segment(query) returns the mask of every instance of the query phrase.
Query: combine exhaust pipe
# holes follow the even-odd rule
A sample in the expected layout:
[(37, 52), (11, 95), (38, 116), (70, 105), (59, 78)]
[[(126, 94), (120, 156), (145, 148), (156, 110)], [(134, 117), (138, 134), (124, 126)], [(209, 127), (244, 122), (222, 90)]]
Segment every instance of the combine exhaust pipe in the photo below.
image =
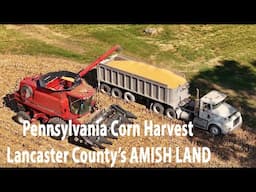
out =
[(198, 88), (196, 88), (196, 97), (195, 101), (194, 112), (195, 116), (199, 116), (200, 102), (200, 93)]

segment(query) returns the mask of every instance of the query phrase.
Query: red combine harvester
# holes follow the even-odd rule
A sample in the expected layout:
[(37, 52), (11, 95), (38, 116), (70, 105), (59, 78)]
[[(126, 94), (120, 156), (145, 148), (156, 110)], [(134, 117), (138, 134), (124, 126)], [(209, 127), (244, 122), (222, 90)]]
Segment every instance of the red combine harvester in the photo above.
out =
[[(38, 75), (30, 77), (26, 77), (20, 82), (19, 89), (13, 94), (8, 95), (5, 100), (5, 104), (17, 112), (16, 120), (22, 124), (25, 120), (34, 121), (38, 120), (43, 123), (54, 124), (52, 125), (60, 124), (64, 124), (71, 119), (73, 124), (90, 123), (103, 123), (109, 126), (116, 119), (120, 123), (114, 128), (118, 129), (118, 125), (122, 123), (130, 122), (129, 118), (136, 118), (133, 114), (123, 109), (117, 105), (111, 105), (108, 109), (98, 112), (91, 118), (89, 122), (80, 122), (83, 117), (90, 117), (90, 114), (94, 113), (97, 109), (95, 100), (93, 98), (96, 91), (94, 88), (87, 84), (83, 77), (103, 60), (110, 56), (113, 52), (119, 51), (120, 46), (116, 45), (109, 50), (77, 74), (69, 71), (64, 71), (52, 72), (42, 75)], [(68, 138), (74, 143), (91, 147), (105, 148), (101, 143), (113, 144), (103, 136), (75, 136)], [(107, 137), (112, 138), (116, 138), (109, 131)], [(59, 139), (63, 136), (61, 135), (54, 139)]]

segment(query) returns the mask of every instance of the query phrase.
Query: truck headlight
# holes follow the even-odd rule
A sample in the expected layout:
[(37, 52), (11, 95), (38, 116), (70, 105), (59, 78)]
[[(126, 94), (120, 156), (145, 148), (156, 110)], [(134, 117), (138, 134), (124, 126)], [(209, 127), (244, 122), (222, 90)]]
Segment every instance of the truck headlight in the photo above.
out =
[(227, 128), (228, 128), (232, 127), (231, 123), (233, 122), (228, 121), (228, 118), (225, 122), (224, 126)]
[(224, 120), (225, 123), (227, 124), (230, 120), (230, 118), (229, 117), (225, 117)]

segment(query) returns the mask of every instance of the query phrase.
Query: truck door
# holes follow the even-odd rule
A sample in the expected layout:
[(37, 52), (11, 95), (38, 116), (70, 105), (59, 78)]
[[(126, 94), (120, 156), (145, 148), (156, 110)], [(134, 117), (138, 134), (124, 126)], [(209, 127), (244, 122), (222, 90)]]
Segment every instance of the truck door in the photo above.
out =
[(208, 121), (211, 117), (210, 113), (211, 115), (211, 105), (208, 103), (203, 102), (200, 109), (199, 116), (200, 118)]
[(203, 129), (207, 129), (208, 122), (210, 118), (211, 105), (208, 103), (202, 102), (204, 103), (201, 103), (199, 111), (199, 117), (195, 117), (193, 121), (193, 122), (195, 126), (200, 128)]

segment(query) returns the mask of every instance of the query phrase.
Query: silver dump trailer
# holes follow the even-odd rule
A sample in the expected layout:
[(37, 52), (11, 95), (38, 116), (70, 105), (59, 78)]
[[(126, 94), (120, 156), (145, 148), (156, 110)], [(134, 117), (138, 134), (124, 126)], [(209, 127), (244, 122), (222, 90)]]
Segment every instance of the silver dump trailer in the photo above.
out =
[(118, 56), (111, 59), (102, 61), (97, 67), (97, 78), (99, 87), (102, 92), (106, 93), (118, 98), (123, 98), (127, 101), (131, 101), (135, 102), (139, 99), (145, 100), (155, 113), (165, 113), (168, 117), (172, 118), (176, 118), (177, 115), (175, 111), (180, 106), (185, 104), (190, 96), (188, 89), (189, 85), (185, 78), (170, 71), (164, 69), (160, 69), (156, 67), (140, 62), (134, 61), (129, 60), (123, 57)]

